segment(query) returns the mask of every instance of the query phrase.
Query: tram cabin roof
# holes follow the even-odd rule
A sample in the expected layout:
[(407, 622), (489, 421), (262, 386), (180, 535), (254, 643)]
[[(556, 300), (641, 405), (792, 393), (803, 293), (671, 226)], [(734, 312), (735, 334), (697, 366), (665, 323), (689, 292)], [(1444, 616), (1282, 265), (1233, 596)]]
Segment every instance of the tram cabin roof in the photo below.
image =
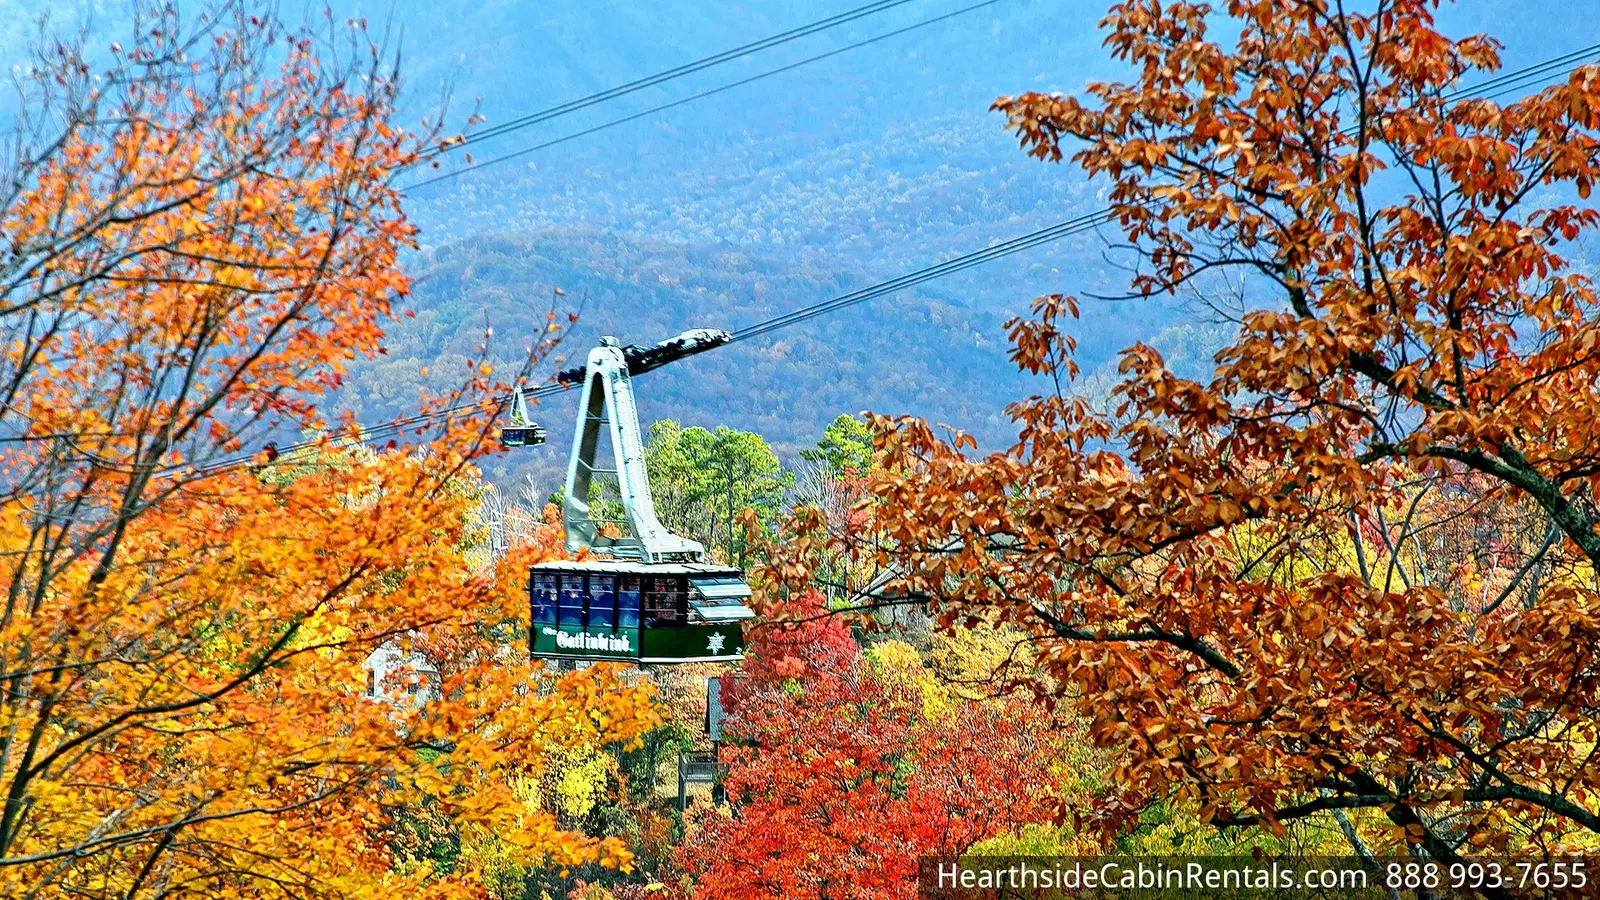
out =
[(655, 576), (687, 576), (699, 578), (719, 576), (742, 577), (742, 571), (736, 567), (697, 563), (645, 563), (634, 560), (595, 559), (580, 561), (551, 561), (533, 564), (530, 570), (556, 573), (569, 572), (604, 574)]

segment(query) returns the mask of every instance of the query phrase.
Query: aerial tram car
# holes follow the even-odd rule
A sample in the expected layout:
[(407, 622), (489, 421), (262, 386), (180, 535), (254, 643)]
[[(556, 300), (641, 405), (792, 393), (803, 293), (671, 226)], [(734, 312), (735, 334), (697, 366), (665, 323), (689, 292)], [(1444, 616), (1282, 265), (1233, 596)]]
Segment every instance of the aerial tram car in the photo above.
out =
[[(535, 658), (561, 660), (622, 660), (646, 665), (743, 659), (743, 623), (755, 615), (745, 602), (752, 594), (740, 568), (711, 563), (703, 544), (671, 533), (659, 522), (654, 508), (630, 376), (722, 344), (731, 338), (726, 331), (699, 329), (650, 347), (622, 346), (610, 336), (589, 352), (586, 365), (560, 373), (556, 380), (569, 384), (582, 382), (574, 439), (565, 485), (563, 515), (569, 552), (589, 551), (585, 560), (544, 562), (530, 567), (528, 587), (531, 614), (530, 653)], [(587, 500), (595, 474), (616, 474), (621, 496), (622, 520), (599, 519)], [(542, 442), (534, 440), (521, 391), (513, 400), (512, 425), (502, 431), (502, 442), (511, 447)], [(596, 468), (597, 450), (608, 433), (616, 469)]]

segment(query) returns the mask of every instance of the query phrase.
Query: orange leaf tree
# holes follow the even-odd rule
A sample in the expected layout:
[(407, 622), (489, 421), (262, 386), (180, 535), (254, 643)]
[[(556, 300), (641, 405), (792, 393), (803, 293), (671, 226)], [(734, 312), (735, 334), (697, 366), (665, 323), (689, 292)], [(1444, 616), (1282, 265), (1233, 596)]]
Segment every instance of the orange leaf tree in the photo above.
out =
[[(482, 418), (455, 420), (409, 454), (327, 449), (248, 466), (206, 467), (264, 439), (274, 427), (315, 425), (317, 396), (337, 387), (345, 360), (376, 352), (393, 301), (408, 289), (396, 257), (413, 235), (387, 179), (427, 141), (392, 126), (396, 78), (358, 27), (335, 41), (239, 12), (186, 29), (174, 13), (157, 11), (98, 73), (75, 47), (58, 44), (36, 63), (1, 200), (0, 327), (6, 331), (0, 393), (0, 574), (8, 594), (0, 611), (0, 895), (13, 898), (274, 895), (359, 897), (382, 892), (482, 895), (472, 871), (439, 872), (392, 852), (391, 810), (426, 805), (463, 829), (491, 831), (521, 863), (627, 862), (622, 844), (570, 833), (516, 790), (563, 748), (632, 741), (659, 720), (646, 690), (626, 687), (610, 669), (532, 679), (515, 635), (524, 616), (519, 566), (473, 564), (479, 490), (469, 463), (484, 441)], [(361, 664), (385, 639), (428, 649), (441, 681), (433, 703), (391, 705), (370, 699)], [(473, 398), (488, 387), (479, 373), (462, 387)]]
[[(1432, 0), (1382, 0), (1362, 14), (1325, 0), (1205, 3), (1129, 0), (1110, 9), (1108, 47), (1130, 70), (1126, 81), (1091, 85), (1084, 98), (1028, 94), (996, 101), (1028, 152), (1044, 160), (1070, 159), (1107, 186), (1115, 225), (1136, 257), (1132, 297), (1213, 288), (1223, 272), (1238, 291), (1237, 330), (1208, 381), (1177, 377), (1148, 346), (1126, 350), (1109, 412), (1060, 390), (1012, 405), (1021, 435), (1010, 451), (978, 459), (916, 420), (887, 421), (874, 527), (893, 537), (914, 588), (933, 596), (948, 624), (982, 612), (1033, 632), (1045, 667), (1092, 725), (1093, 739), (1122, 753), (1112, 824), (1157, 796), (1185, 798), (1217, 825), (1275, 824), (1332, 810), (1359, 810), (1440, 859), (1474, 848), (1600, 837), (1600, 768), (1593, 764), (1600, 703), (1597, 480), (1600, 474), (1600, 317), (1593, 284), (1566, 256), (1598, 221), (1585, 199), (1600, 171), (1600, 69), (1586, 65), (1526, 99), (1498, 103), (1459, 88), (1499, 63), (1490, 38), (1451, 39), (1435, 29)], [(1064, 319), (1077, 310), (1072, 298), (1046, 297), (1012, 330), (1017, 363), (1062, 385), (1075, 374)]]

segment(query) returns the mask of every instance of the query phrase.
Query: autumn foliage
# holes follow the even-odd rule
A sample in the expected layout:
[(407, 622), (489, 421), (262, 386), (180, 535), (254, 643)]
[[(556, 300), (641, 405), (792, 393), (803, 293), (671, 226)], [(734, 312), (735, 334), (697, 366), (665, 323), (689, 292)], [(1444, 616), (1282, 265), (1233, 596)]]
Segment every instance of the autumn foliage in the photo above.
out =
[(705, 900), (772, 898), (915, 898), (919, 857), (957, 854), (1001, 832), (1052, 819), (1058, 810), (1054, 770), (1062, 751), (1048, 717), (1032, 704), (1015, 699), (978, 702), (955, 697), (925, 673), (918, 653), (906, 644), (887, 641), (863, 653), (839, 618), (816, 618), (798, 626), (760, 628), (750, 648), (751, 662), (725, 690), (728, 712), (725, 785), (732, 811), (707, 811), (690, 834), (681, 860), (693, 886), (684, 893)]
[[(609, 668), (545, 678), (516, 649), (524, 566), (544, 550), (530, 546), (494, 569), (473, 558), (477, 485), (469, 461), (483, 447), (483, 419), (452, 419), (404, 453), (331, 446), (235, 465), (277, 427), (317, 427), (316, 399), (339, 384), (345, 360), (379, 352), (382, 330), (408, 286), (396, 260), (413, 235), (387, 179), (431, 140), (393, 126), (396, 79), (358, 25), (311, 33), (241, 13), (189, 22), (159, 10), (100, 72), (80, 47), (56, 45), (37, 63), (1, 205), (0, 326), (6, 331), (0, 406), (0, 572), (7, 594), (0, 621), (0, 894), (9, 898), (201, 896), (482, 896), (474, 871), (439, 872), (397, 849), (394, 811), (428, 807), (462, 834), (491, 833), (518, 861), (626, 864), (621, 842), (574, 835), (518, 788), (568, 748), (630, 742), (660, 721), (646, 688), (625, 686)], [(439, 667), (435, 703), (374, 701), (363, 676), (363, 659), (383, 642), (429, 648)], [(483, 397), (486, 372), (463, 377), (462, 398)]]
[(1129, 75), (1075, 97), (1024, 93), (995, 103), (1030, 155), (1072, 162), (1107, 186), (1113, 236), (1135, 254), (1130, 300), (1169, 292), (1199, 298), (1238, 324), (1208, 381), (1179, 378), (1148, 345), (1126, 351), (1110, 410), (1071, 395), (1074, 298), (1048, 296), (1011, 329), (1017, 364), (1063, 386), (1010, 407), (1020, 435), (1009, 451), (977, 459), (917, 420), (886, 421), (874, 527), (892, 538), (910, 590), (930, 596), (948, 625), (982, 613), (1037, 635), (1043, 666), (1099, 744), (1117, 751), (1120, 797), (1101, 811), (1113, 830), (1157, 797), (1191, 803), (1214, 825), (1277, 824), (1338, 809), (1360, 813), (1391, 846), (1419, 845), (1440, 860), (1477, 849), (1533, 849), (1600, 838), (1600, 769), (1592, 760), (1597, 739), (1600, 517), (1593, 500), (1600, 480), (1600, 313), (1594, 286), (1571, 256), (1600, 220), (1586, 200), (1600, 171), (1600, 67), (1584, 66), (1525, 99), (1485, 99), (1471, 87), (1499, 64), (1493, 39), (1440, 34), (1430, 0), (1386, 0), (1359, 14), (1319, 0), (1222, 4), (1129, 0), (1110, 9), (1107, 44)]
[[(0, 896), (21, 898), (513, 896), (541, 877), (627, 873), (638, 847), (663, 865), (623, 890), (711, 899), (911, 897), (918, 857), (959, 854), (1031, 824), (1093, 850), (1162, 809), (1220, 828), (1280, 835), (1289, 824), (1334, 819), (1350, 845), (1451, 860), (1475, 852), (1553, 853), (1600, 844), (1600, 504), (1600, 296), (1574, 256), (1600, 223), (1589, 198), (1600, 171), (1600, 66), (1515, 101), (1473, 89), (1499, 66), (1494, 40), (1438, 32), (1435, 0), (1380, 0), (1361, 13), (1319, 0), (1125, 0), (1104, 21), (1125, 77), (1072, 97), (1027, 93), (995, 103), (1027, 154), (1080, 167), (1110, 198), (1109, 234), (1132, 271), (1123, 303), (1181, 294), (1237, 326), (1206, 378), (1179, 377), (1152, 346), (1127, 349), (1108, 406), (1072, 394), (1075, 297), (1047, 296), (1011, 327), (1014, 360), (1051, 389), (1011, 405), (1018, 442), (989, 456), (919, 420), (875, 418), (872, 449), (853, 420), (836, 421), (797, 488), (815, 503), (769, 531), (787, 481), (774, 458), (744, 472), (766, 485), (736, 505), (734, 468), (712, 493), (729, 552), (748, 553), (769, 620), (751, 630), (750, 657), (726, 683), (725, 805), (668, 815), (655, 792), (658, 769), (695, 742), (699, 681), (681, 673), (666, 702), (613, 667), (547, 674), (523, 650), (526, 566), (562, 552), (557, 524), (523, 511), (504, 557), (486, 553), (485, 493), (472, 463), (485, 450), (486, 416), (440, 415), (395, 424), (379, 451), (316, 412), (354, 358), (375, 355), (410, 286), (398, 261), (416, 237), (390, 181), (442, 140), (396, 126), (397, 73), (358, 22), (300, 30), (242, 12), (189, 21), (159, 7), (124, 47), (49, 46), (30, 72), (0, 195), (0, 354)], [(426, 409), (491, 410), (504, 388), (475, 360), (452, 396), (421, 399)], [(378, 647), (428, 660), (426, 691), (412, 695), (363, 668)], [(990, 674), (945, 684), (934, 671), (962, 654), (984, 656)], [(634, 827), (580, 830), (602, 793)], [(693, 498), (706, 472), (657, 452)], [(321, 436), (282, 454), (264, 443), (285, 434)], [(926, 624), (938, 631), (917, 647), (899, 640)]]

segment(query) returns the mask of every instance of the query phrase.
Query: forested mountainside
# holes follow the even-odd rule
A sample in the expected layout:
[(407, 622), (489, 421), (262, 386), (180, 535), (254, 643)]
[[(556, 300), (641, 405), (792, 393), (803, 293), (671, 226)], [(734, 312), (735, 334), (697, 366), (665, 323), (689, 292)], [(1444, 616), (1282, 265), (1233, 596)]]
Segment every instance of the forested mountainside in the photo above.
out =
[[(423, 228), (414, 319), (403, 323), (383, 364), (358, 370), (346, 402), (366, 416), (392, 414), (414, 390), (420, 365), (448, 372), (489, 326), (506, 357), (520, 349), (555, 286), (583, 309), (568, 351), (579, 354), (601, 333), (646, 343), (694, 326), (739, 327), (1096, 209), (1098, 189), (1070, 170), (1024, 157), (988, 105), (997, 95), (1025, 90), (1073, 90), (1118, 71), (1099, 48), (1103, 0), (1002, 0), (978, 10), (718, 95), (408, 192), (409, 208)], [(1096, 235), (1079, 236), (661, 371), (640, 382), (643, 416), (759, 430), (782, 451), (810, 442), (839, 411), (911, 412), (972, 431), (987, 448), (1010, 441), (1003, 404), (1036, 389), (1009, 364), (1002, 323), (1040, 293), (1115, 293), (1126, 280), (1118, 255)], [(856, 6), (831, 2), (709, 4), (667, 0), (647, 7), (557, 1), (534, 9), (507, 1), (474, 7), (469, 28), (448, 3), (400, 13), (418, 99), (451, 83), (458, 108), (476, 98), (490, 125)], [(809, 39), (471, 148), (480, 162), (968, 5), (916, 1)], [(1185, 369), (1201, 368), (1224, 333), (1193, 303), (1150, 304), (1088, 300), (1076, 329), (1088, 392), (1100, 391), (1117, 351), (1141, 339), (1174, 354)], [(1441, 13), (1463, 34), (1490, 28), (1507, 42), (1506, 65), (1521, 65), (1595, 41), (1593, 23), (1579, 23), (1557, 43), (1531, 24), (1550, 21), (1554, 4), (1468, 0)], [(559, 400), (538, 413), (564, 448), (571, 409)], [(439, 171), (465, 164), (457, 153)]]
[[(735, 328), (864, 286), (868, 281), (833, 269), (725, 247), (646, 242), (596, 231), (550, 230), (529, 234), (482, 236), (428, 250), (416, 261), (415, 318), (404, 317), (391, 329), (388, 355), (355, 364), (337, 406), (371, 422), (402, 414), (423, 388), (440, 391), (460, 382), (467, 362), (492, 329), (488, 352), (504, 372), (516, 364), (532, 336), (543, 327), (555, 287), (566, 293), (557, 300), (580, 317), (559, 352), (568, 364), (580, 360), (601, 335), (612, 334), (626, 342), (649, 343), (691, 327)], [(835, 415), (863, 411), (908, 412), (972, 431), (988, 449), (1003, 446), (1014, 434), (1002, 408), (1010, 399), (1051, 387), (1023, 376), (1008, 360), (1003, 318), (1024, 305), (995, 296), (981, 273), (956, 276), (658, 370), (636, 382), (644, 422), (667, 418), (708, 426), (723, 424), (762, 433), (786, 456), (813, 442)], [(1106, 378), (1093, 367), (1110, 365), (1116, 350), (1142, 339), (1163, 349), (1181, 371), (1199, 372), (1227, 332), (1217, 325), (1176, 324), (1151, 331), (1152, 312), (1162, 307), (1121, 302), (1088, 302), (1079, 329), (1087, 392), (1103, 391)], [(486, 466), (496, 478), (527, 470), (547, 477), (560, 468), (575, 409), (571, 394), (547, 400), (534, 414), (548, 428), (554, 449), (498, 458)], [(1193, 310), (1171, 307), (1164, 311), (1175, 321), (1205, 320)], [(1098, 237), (1085, 236), (1076, 254), (1093, 257)], [(1064, 244), (1056, 253), (1072, 259), (1074, 244)], [(539, 374), (546, 377), (559, 366), (552, 360)]]
[[(466, 152), (400, 178), (423, 248), (408, 262), (418, 286), (407, 304), (417, 315), (394, 325), (388, 356), (357, 364), (334, 407), (377, 422), (410, 409), (425, 378), (439, 388), (457, 379), (462, 361), (493, 327), (492, 353), (513, 359), (536, 330), (555, 286), (582, 318), (566, 350), (579, 356), (601, 333), (649, 343), (693, 326), (736, 328), (1097, 209), (1104, 199), (1068, 166), (1025, 158), (988, 105), (997, 95), (1028, 90), (1073, 91), (1119, 70), (1099, 46), (1106, 0), (999, 0), (978, 9), (749, 84), (433, 184), (420, 182), (468, 164)], [(1002, 323), (1042, 293), (1115, 293), (1126, 281), (1115, 250), (1090, 233), (654, 373), (640, 384), (643, 416), (759, 430), (781, 450), (810, 442), (839, 411), (911, 412), (973, 431), (988, 448), (1010, 439), (1003, 404), (1033, 389), (1008, 363)], [(334, 16), (364, 16), (400, 51), (414, 119), (435, 114), (447, 93), (453, 129), (476, 107), (490, 126), (859, 6), (851, 0), (756, 2), (554, 0), (538, 3), (442, 1), (428, 4), (334, 2)], [(847, 25), (471, 147), (473, 161), (485, 161), (973, 5), (961, 0), (916, 0)], [(1076, 331), (1086, 372), (1109, 364), (1117, 351), (1140, 339), (1202, 362), (1220, 334), (1198, 307), (1088, 300)], [(1490, 30), (1504, 42), (1507, 67), (1521, 66), (1600, 40), (1597, 22), (1576, 19), (1557, 0), (1464, 0), (1440, 10), (1447, 27), (1461, 34)], [(57, 25), (106, 27), (126, 15), (127, 4), (86, 0), (55, 5)], [(557, 445), (565, 445), (570, 409), (558, 399), (539, 412)], [(30, 31), (24, 19), (0, 24), (0, 46), (15, 56)], [(1559, 19), (1572, 26), (1553, 36), (1547, 24)]]

